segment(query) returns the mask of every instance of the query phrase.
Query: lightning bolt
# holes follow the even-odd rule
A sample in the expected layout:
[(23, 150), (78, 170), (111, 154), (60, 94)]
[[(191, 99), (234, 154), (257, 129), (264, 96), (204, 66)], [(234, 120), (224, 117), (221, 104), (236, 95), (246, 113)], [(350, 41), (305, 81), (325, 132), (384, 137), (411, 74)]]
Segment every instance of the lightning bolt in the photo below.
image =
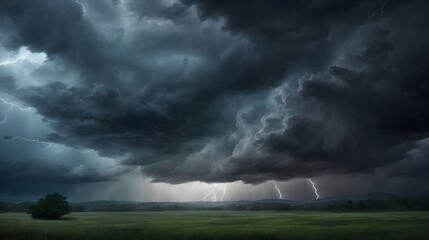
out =
[(396, 1), (394, 0), (384, 0), (380, 7), (376, 9), (373, 13), (368, 16), (366, 20), (363, 24), (359, 26), (357, 31), (351, 39), (348, 44), (348, 47), (349, 49), (354, 48), (353, 46), (357, 40), (358, 36), (360, 35), (362, 31), (365, 27), (371, 20), (372, 19), (379, 14), (382, 15), (384, 14), (385, 8), (391, 5)]
[(4, 136), (3, 138), (7, 140), (7, 141), (18, 140), (16, 139), (21, 140), (28, 142), (35, 142), (44, 144), (48, 145), (44, 148), (46, 149), (50, 147), (51, 147), (51, 143), (37, 139), (32, 139), (26, 138), (22, 136)]
[(278, 193), (279, 195), (279, 199), (283, 199), (283, 197), (281, 191), (278, 187), (275, 181), (272, 181), (273, 184), (275, 189)]
[(381, 8), (376, 9), (371, 15), (367, 17), (367, 19), (364, 24), (364, 25), (366, 24), (373, 18), (378, 14), (383, 15), (384, 11), (385, 8), (390, 5), (394, 3), (395, 0), (387, 0), (385, 1), (384, 1), (380, 7)]
[(13, 103), (8, 102), (2, 98), (0, 98), (0, 101), (5, 104), (8, 105), (12, 106), (10, 107), (15, 107), (21, 110), (22, 111), (27, 111), (32, 109), (29, 107), (23, 108), (25, 107), (21, 107)]
[(24, 60), (29, 56), (26, 55), (24, 56), (22, 56), (17, 58), (13, 60), (8, 60), (1, 62), (0, 61), (0, 66), (3, 66), (17, 63), (18, 62)]
[(75, 4), (76, 3), (81, 6), (83, 14), (84, 13), (86, 13), (86, 10), (82, 2), (81, 2), (77, 0), (75, 0)]
[(217, 197), (216, 194), (215, 189), (217, 186), (217, 184), (214, 184), (213, 188), (199, 201), (205, 201), (211, 194), (213, 197), (213, 201), (217, 201)]
[(316, 187), (314, 181), (313, 183), (312, 179), (308, 178), (307, 180), (310, 182), (314, 190), (314, 192), (316, 196), (316, 200), (318, 200), (320, 196), (319, 197), (318, 191)]
[(221, 203), (222, 202), (226, 195), (227, 187), (227, 185), (225, 185), (223, 191), (223, 193), (220, 199)]
[(13, 107), (14, 106), (10, 106), (5, 110), (4, 115), (4, 117), (2, 121), (0, 121), (0, 125), (5, 123), (7, 119), (8, 115), (10, 111)]
[(58, 154), (68, 151), (75, 151), (82, 154), (87, 154), (92, 153), (97, 156), (98, 156), (98, 154), (95, 150), (91, 149), (83, 150), (75, 148), (68, 147), (64, 149), (57, 152), (55, 153)]
[(217, 201), (217, 198), (215, 190), (213, 190), (213, 201)]
[(17, 105), (13, 103), (8, 102), (5, 100), (1, 98), (0, 97), (0, 102), (9, 106), (6, 110), (5, 110), (3, 119), (0, 121), (0, 125), (5, 123), (7, 120), (8, 115), (11, 110), (15, 107), (22, 111), (28, 111), (32, 109), (30, 107), (24, 108)]
[(163, 22), (158, 21), (154, 20), (147, 20), (146, 22), (150, 23), (154, 23), (158, 25), (159, 26), (161, 26), (167, 23), (169, 21), (167, 20)]

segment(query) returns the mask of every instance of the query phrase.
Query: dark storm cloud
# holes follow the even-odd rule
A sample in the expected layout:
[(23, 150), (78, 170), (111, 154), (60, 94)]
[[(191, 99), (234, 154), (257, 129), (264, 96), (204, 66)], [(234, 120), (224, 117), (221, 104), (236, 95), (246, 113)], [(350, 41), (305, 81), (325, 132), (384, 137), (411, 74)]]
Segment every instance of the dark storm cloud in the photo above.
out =
[(14, 139), (9, 136), (5, 136), (0, 142), (0, 161), (1, 165), (0, 172), (0, 181), (5, 185), (28, 182), (41, 183), (69, 183), (67, 184), (86, 182), (115, 181), (122, 175), (130, 170), (130, 168), (124, 167), (116, 167), (112, 164), (111, 159), (92, 159), (90, 155), (82, 151), (70, 149), (58, 149), (54, 146), (47, 145), (47, 142), (39, 142), (23, 141), (19, 139)]
[(428, 162), (429, 154), (429, 138), (426, 138), (417, 142), (417, 147), (410, 151), (407, 157), (401, 160), (398, 164), (390, 165), (382, 170), (384, 175), (388, 177), (401, 178), (411, 178), (422, 179), (422, 186), (427, 188), (427, 183), (429, 179), (429, 174), (428, 176), (429, 168), (429, 160)]
[(18, 161), (2, 167), (1, 172), (1, 180), (4, 182), (21, 182), (22, 180), (43, 183), (55, 182), (56, 183), (65, 183), (88, 182), (111, 181), (117, 180), (117, 177), (124, 173), (124, 172), (108, 175), (98, 175), (97, 171), (87, 172), (83, 174), (78, 174), (74, 175), (70, 174), (71, 169), (66, 166), (57, 165), (50, 162), (45, 159), (40, 159), (34, 158), (27, 161)]
[[(285, 102), (292, 102), (290, 108), (296, 111), (288, 121), (288, 128), (281, 134), (273, 134), (262, 140), (264, 148), (271, 152), (282, 153), (315, 164), (319, 170), (330, 169), (329, 165), (333, 164), (347, 172), (368, 170), (398, 161), (406, 156), (407, 151), (415, 147), (414, 141), (427, 137), (429, 129), (429, 115), (428, 74), (423, 70), (429, 67), (428, 53), (419, 51), (428, 40), (428, 36), (422, 36), (410, 25), (408, 30), (403, 29), (399, 32), (394, 27), (394, 22), (385, 26), (369, 26), (362, 34), (365, 40), (362, 50), (353, 51), (348, 54), (343, 67), (334, 66), (326, 73), (303, 82), (301, 91), (296, 95), (286, 97)], [(415, 39), (411, 47), (398, 35), (405, 33), (409, 39)], [(406, 47), (408, 52), (402, 52)]]
[[(252, 127), (246, 126), (243, 130), (252, 132), (253, 136), (244, 133), (235, 141), (228, 143), (227, 138), (223, 142), (208, 145), (199, 154), (197, 158), (193, 155), (187, 159), (181, 167), (169, 172), (164, 168), (150, 167), (149, 170), (162, 174), (161, 181), (174, 181), (175, 172), (185, 173), (187, 180), (196, 180), (202, 177), (207, 181), (212, 181), (240, 179), (250, 182), (261, 181), (268, 179), (288, 179), (296, 177), (310, 177), (325, 174), (339, 174), (366, 172), (406, 159), (411, 150), (416, 148), (415, 141), (428, 137), (429, 127), (429, 90), (428, 77), (429, 57), (427, 51), (422, 50), (429, 39), (418, 30), (427, 20), (423, 11), (424, 2), (410, 2), (394, 7), (379, 20), (354, 29), (358, 31), (344, 51), (340, 61), (335, 62), (328, 71), (314, 72), (306, 78), (297, 81), (289, 80), (279, 96), (274, 97), (276, 114), (270, 108), (264, 117), (254, 116), (257, 120), (262, 120), (262, 128), (252, 131)], [(252, 38), (277, 38), (262, 32), (264, 19), (274, 14), (261, 14), (260, 18), (252, 16), (247, 22), (241, 16), (254, 13), (245, 11), (251, 4), (245, 6), (232, 3), (230, 7), (225, 8), (225, 4), (209, 3), (204, 1), (200, 3), (202, 18), (219, 15), (226, 18), (226, 27), (234, 31), (244, 32)], [(265, 13), (278, 12), (278, 4), (271, 8), (264, 4), (261, 11)], [(328, 6), (325, 10), (339, 11), (338, 7)], [(409, 12), (413, 12), (413, 15), (403, 18)], [(248, 125), (261, 124), (257, 121)], [(192, 172), (198, 177), (192, 179)], [(233, 143), (233, 148), (225, 146)], [(255, 25), (250, 24), (256, 18)], [(360, 6), (365, 3), (355, 3)]]
[(15, 79), (13, 77), (9, 76), (4, 76), (0, 77), (0, 88), (5, 90), (9, 92), (12, 92), (17, 88)]
[[(34, 52), (46, 52), (50, 61), (78, 74), (77, 82), (67, 83), (59, 74), (56, 81), (34, 86), (16, 87), (13, 79), (2, 77), (1, 90), (13, 95), (36, 109), (55, 130), (46, 140), (80, 148), (90, 148), (105, 156), (128, 156), (124, 164), (143, 167), (143, 172), (157, 180), (174, 183), (196, 180), (213, 182), (242, 180), (248, 182), (343, 173), (367, 172), (402, 161), (416, 146), (414, 142), (428, 137), (429, 125), (428, 52), (425, 46), (429, 36), (423, 29), (428, 21), (425, 11), (427, 4), (423, 1), (387, 1), (385, 5), (372, 1), (196, 1), (186, 0), (168, 5), (158, 1), (128, 1), (122, 5), (118, 2), (92, 1), (87, 8), (98, 12), (85, 18), (82, 6), (71, 0), (49, 1), (1, 1), (0, 6), (0, 24), (7, 36), (4, 45), (13, 51), (24, 45)], [(117, 13), (121, 9), (126, 12), (127, 22)]]
[[(225, 28), (237, 34), (243, 33), (254, 42), (257, 48), (254, 54), (265, 58), (260, 60), (261, 64), (268, 61), (264, 67), (269, 73), (277, 69), (286, 70), (290, 68), (318, 68), (323, 67), (336, 55), (339, 45), (343, 45), (345, 40), (360, 25), (364, 23), (368, 14), (379, 6), (373, 1), (292, 1), (212, 1), (182, 0), (186, 4), (195, 4), (198, 8), (202, 20), (222, 18), (225, 22)], [(252, 81), (250, 85), (259, 83), (263, 85), (270, 83), (264, 77), (261, 81)], [(272, 80), (277, 82), (279, 78)]]
[[(61, 3), (47, 1), (42, 3), (5, 2), (5, 19), (13, 24), (8, 41), (13, 42), (17, 49), (20, 45), (28, 46), (34, 51), (43, 51), (62, 64), (72, 64), (70, 68), (77, 67), (84, 79), (83, 86), (71, 87), (60, 81), (37, 87), (22, 88), (17, 95), (34, 107), (58, 129), (58, 133), (49, 137), (52, 141), (65, 141), (71, 145), (79, 144), (112, 154), (123, 153), (129, 148), (147, 146), (167, 149), (178, 142), (182, 142), (181, 138), (191, 138), (203, 131), (201, 127), (197, 126), (193, 123), (215, 118), (216, 113), (204, 112), (202, 108), (208, 108), (203, 103), (194, 105), (191, 97), (187, 96), (192, 90), (192, 79), (179, 82), (165, 82), (172, 79), (178, 80), (187, 66), (187, 55), (203, 55), (209, 62), (212, 54), (219, 55), (224, 47), (221, 37), (205, 47), (210, 49), (198, 50), (214, 33), (210, 28), (203, 28), (204, 34), (194, 34), (195, 27), (179, 26), (181, 30), (189, 32), (189, 36), (177, 35), (177, 30), (173, 29), (172, 33), (144, 30), (136, 34), (144, 41), (131, 42), (131, 46), (121, 47), (121, 59), (106, 53), (116, 46), (105, 47), (112, 43), (104, 41), (96, 33), (89, 22), (83, 19), (81, 6), (72, 1), (65, 1), (66, 5), (76, 12), (74, 16), (63, 15), (51, 9), (60, 8)], [(158, 51), (153, 49), (161, 49), (161, 55), (171, 52), (182, 55), (179, 67), (167, 65), (163, 66), (151, 66), (151, 58), (158, 58)], [(120, 72), (130, 73), (136, 77), (131, 78), (130, 87), (121, 83), (124, 79), (117, 79)], [(126, 4), (131, 7), (140, 6), (146, 10), (147, 3), (140, 1)], [(155, 35), (156, 39), (148, 41), (144, 38), (144, 34)], [(159, 9), (159, 1), (152, 1), (151, 8)], [(25, 28), (34, 31), (39, 35), (26, 34)], [(160, 73), (158, 67), (169, 68)], [(129, 11), (136, 12), (141, 8), (133, 8)], [(85, 62), (94, 59), (94, 64)], [(39, 20), (38, 16), (47, 16)], [(34, 22), (25, 20), (34, 18)], [(87, 140), (83, 144), (82, 137)], [(142, 55), (148, 56), (141, 60)]]
[[(42, 87), (32, 87), (19, 91), (20, 98), (30, 103), (45, 117), (49, 119), (54, 123), (54, 127), (59, 129), (58, 133), (47, 136), (50, 140), (67, 143), (71, 145), (84, 146), (100, 150), (104, 154), (122, 154), (130, 148), (136, 148), (147, 145), (153, 147), (165, 147), (174, 141), (175, 134), (181, 134), (177, 121), (164, 116), (145, 104), (121, 95), (114, 89), (106, 86), (102, 83), (97, 83), (90, 92), (81, 88), (69, 88), (59, 81)], [(162, 132), (169, 132), (170, 136), (165, 136)], [(61, 136), (63, 132), (67, 136)]]
[(82, 15), (82, 8), (77, 2), (65, 0), (53, 1), (11, 1), (8, 0), (0, 2), (1, 6), (0, 10), (2, 23), (1, 25), (6, 31), (8, 38), (4, 44), (11, 49), (17, 49), (22, 46), (26, 46), (31, 50), (35, 52), (43, 52), (47, 53), (49, 57), (54, 58), (59, 56), (78, 65), (82, 68), (100, 68), (104, 60), (111, 60), (108, 58), (103, 58), (106, 54), (102, 41), (98, 41), (94, 32), (90, 24), (83, 20)]

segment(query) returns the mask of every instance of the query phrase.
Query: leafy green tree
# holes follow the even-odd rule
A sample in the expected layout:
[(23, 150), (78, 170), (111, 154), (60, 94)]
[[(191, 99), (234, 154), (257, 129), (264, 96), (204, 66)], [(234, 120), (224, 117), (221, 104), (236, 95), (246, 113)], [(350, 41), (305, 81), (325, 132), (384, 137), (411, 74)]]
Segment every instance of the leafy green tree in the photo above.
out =
[(32, 217), (38, 219), (58, 219), (65, 214), (69, 214), (70, 210), (70, 204), (66, 201), (66, 197), (58, 193), (52, 193), (54, 194), (49, 194), (44, 197), (39, 199), (38, 203), (33, 205), (29, 207), (27, 213), (31, 214)]

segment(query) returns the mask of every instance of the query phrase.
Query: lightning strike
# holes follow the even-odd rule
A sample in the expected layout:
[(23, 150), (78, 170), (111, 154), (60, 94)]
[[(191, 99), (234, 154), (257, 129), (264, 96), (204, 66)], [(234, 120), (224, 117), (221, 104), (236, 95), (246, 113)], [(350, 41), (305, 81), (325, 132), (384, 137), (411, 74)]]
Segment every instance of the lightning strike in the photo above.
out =
[(18, 140), (22, 140), (28, 142), (35, 142), (44, 144), (48, 145), (44, 148), (46, 149), (50, 147), (51, 147), (51, 143), (37, 139), (32, 139), (26, 138), (22, 136), (4, 136), (3, 138), (7, 140), (7, 141)]
[(0, 66), (3, 66), (17, 63), (17, 62), (25, 60), (28, 56), (26, 55), (19, 57), (13, 60), (8, 60), (1, 62), (0, 61)]
[(159, 26), (161, 26), (167, 23), (169, 21), (167, 20), (163, 22), (158, 21), (154, 20), (147, 20), (146, 22), (150, 23), (154, 23), (158, 25)]
[(88, 154), (92, 152), (94, 154), (98, 156), (97, 152), (94, 150), (90, 149), (86, 150), (82, 150), (74, 148), (65, 148), (67, 149), (63, 149), (55, 153), (58, 154), (68, 151), (75, 151), (82, 154)]
[(222, 202), (226, 195), (227, 187), (227, 185), (225, 185), (223, 191), (223, 193), (220, 199), (221, 203)]
[(215, 190), (217, 186), (217, 184), (214, 184), (213, 188), (199, 201), (205, 201), (211, 194), (213, 197), (213, 201), (217, 201), (217, 198)]
[(279, 195), (279, 199), (283, 199), (283, 197), (281, 191), (278, 187), (275, 181), (272, 181), (273, 184), (275, 189), (278, 193)]
[(4, 104), (10, 106), (5, 110), (3, 119), (0, 121), (0, 125), (5, 123), (7, 120), (8, 116), (10, 112), (14, 107), (17, 108), (22, 111), (28, 111), (32, 109), (30, 107), (24, 108), (17, 105), (13, 103), (8, 102), (5, 100), (1, 98), (0, 97), (0, 102)]
[(383, 2), (380, 8), (376, 9), (371, 15), (367, 17), (367, 19), (364, 24), (364, 25), (366, 24), (373, 18), (378, 14), (383, 15), (384, 11), (385, 8), (390, 5), (394, 3), (395, 0), (387, 0)]
[(76, 3), (81, 6), (83, 14), (84, 13), (86, 13), (86, 10), (82, 2), (81, 2), (77, 0), (75, 0), (75, 4)]
[(217, 201), (217, 198), (216, 193), (217, 192), (213, 191), (213, 201)]
[(15, 107), (22, 111), (27, 111), (31, 110), (31, 107), (25, 107), (27, 108), (21, 107), (20, 106), (13, 103), (8, 102), (2, 98), (0, 98), (0, 102), (2, 102), (4, 104), (8, 105), (12, 107)]
[(0, 125), (4, 124), (7, 120), (8, 115), (10, 111), (13, 107), (14, 106), (10, 106), (5, 110), (3, 119), (4, 120), (0, 121)]
[(369, 15), (363, 24), (359, 26), (357, 31), (351, 39), (348, 45), (348, 48), (354, 48), (352, 47), (357, 39), (357, 38), (368, 23), (375, 17), (379, 14), (382, 15), (384, 14), (385, 8), (393, 4), (395, 0), (385, 0), (381, 5), (380, 7), (376, 9), (373, 13)]
[(308, 178), (307, 180), (311, 183), (314, 190), (314, 192), (316, 196), (316, 200), (318, 200), (320, 196), (319, 195), (316, 187), (314, 182), (312, 181), (313, 180)]

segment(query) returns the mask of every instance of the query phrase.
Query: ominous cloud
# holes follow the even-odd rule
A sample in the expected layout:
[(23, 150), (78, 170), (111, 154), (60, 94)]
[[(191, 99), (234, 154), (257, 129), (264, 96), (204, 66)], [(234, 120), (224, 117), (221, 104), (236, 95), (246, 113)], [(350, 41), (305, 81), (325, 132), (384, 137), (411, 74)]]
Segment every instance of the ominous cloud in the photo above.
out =
[[(61, 164), (48, 160), (54, 157), (48, 149), (36, 148), (27, 141), (22, 148), (43, 153), (14, 157), (16, 151), (6, 137), (0, 144), (0, 172), (4, 181), (33, 181), (88, 182), (112, 180), (136, 167), (156, 182), (179, 183), (191, 181), (220, 182), (242, 181), (251, 183), (328, 175), (365, 174), (381, 171), (383, 178), (427, 179), (428, 175), (412, 166), (427, 166), (428, 153), (425, 148), (429, 134), (429, 53), (427, 46), (429, 35), (425, 30), (429, 17), (426, 13), (429, 4), (424, 0), (383, 1), (261, 1), (184, 0), (177, 2), (152, 0), (92, 1), (55, 0), (23, 1), (5, 0), (0, 2), (0, 57), (13, 59), (0, 65), (0, 91), (6, 98), (32, 108), (33, 113), (42, 119), (32, 128), (35, 133), (10, 131), (19, 124), (5, 121), (0, 132), (3, 136), (29, 136), (81, 154), (68, 155)], [(13, 69), (15, 64), (25, 64), (32, 71), (18, 72)], [(96, 159), (85, 158), (84, 150), (96, 150)], [(12, 105), (0, 101), (5, 118)], [(43, 59), (34, 54), (45, 54)], [(12, 113), (21, 112), (15, 108)]]

